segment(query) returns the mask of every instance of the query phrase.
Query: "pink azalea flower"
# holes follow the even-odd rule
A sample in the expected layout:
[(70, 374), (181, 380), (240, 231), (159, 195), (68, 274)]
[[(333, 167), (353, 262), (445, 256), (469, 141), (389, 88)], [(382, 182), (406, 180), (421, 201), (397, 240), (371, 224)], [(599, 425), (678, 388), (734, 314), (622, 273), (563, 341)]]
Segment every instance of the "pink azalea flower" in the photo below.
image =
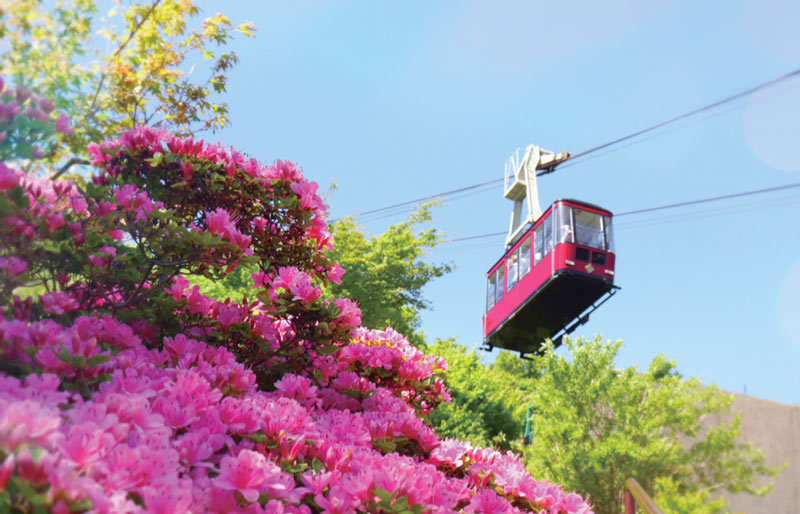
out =
[(238, 491), (248, 502), (255, 502), (271, 478), (275, 475), (280, 473), (280, 468), (274, 463), (268, 460), (261, 454), (251, 450), (241, 450), (236, 457), (224, 456), (220, 464), (220, 474), (213, 482), (215, 486), (221, 489)]
[(199, 314), (206, 315), (209, 313), (212, 306), (212, 300), (200, 292), (199, 286), (194, 286), (186, 297), (186, 306), (188, 311), (194, 314)]
[(6, 164), (0, 161), (0, 191), (5, 191), (19, 185), (19, 178), (14, 170), (6, 166)]
[(27, 262), (15, 256), (2, 256), (0, 259), (0, 269), (6, 270), (8, 272), (12, 275), (18, 275), (22, 273), (26, 270), (28, 266)]
[(54, 314), (65, 314), (76, 310), (79, 306), (75, 300), (71, 298), (69, 294), (65, 292), (51, 292), (40, 296), (39, 298), (45, 311)]
[(132, 207), (132, 204), (138, 192), (138, 188), (131, 184), (126, 184), (122, 188), (115, 190), (115, 196), (118, 202), (123, 208), (127, 209)]
[(83, 424), (71, 427), (68, 432), (65, 439), (60, 448), (65, 456), (75, 463), (78, 469), (85, 469), (93, 463), (100, 459), (107, 449), (111, 447), (115, 442), (113, 436), (97, 426), (93, 423), (89, 422)]
[(336, 284), (341, 285), (341, 280), (346, 271), (337, 261), (330, 269), (328, 273), (328, 279)]
[(86, 215), (88, 212), (88, 203), (83, 196), (77, 195), (70, 198), (73, 210), (77, 213)]
[(63, 113), (61, 113), (58, 118), (55, 125), (55, 130), (60, 133), (67, 135), (73, 134), (75, 130), (71, 127), (69, 118)]
[(490, 489), (486, 489), (475, 495), (466, 508), (465, 512), (471, 514), (497, 514), (518, 513), (520, 511), (509, 504), (509, 502)]
[(219, 208), (214, 211), (206, 213), (206, 220), (209, 232), (210, 232), (221, 237), (231, 237), (229, 236), (237, 230), (231, 218), (229, 213), (225, 209)]
[(8, 452), (13, 452), (23, 443), (31, 443), (49, 447), (60, 438), (60, 434), (56, 432), (61, 423), (61, 419), (57, 410), (43, 408), (40, 402), (29, 400), (6, 402), (0, 401), (0, 448)]
[(187, 180), (191, 180), (194, 171), (193, 166), (191, 162), (182, 160), (180, 163), (181, 170), (183, 177)]

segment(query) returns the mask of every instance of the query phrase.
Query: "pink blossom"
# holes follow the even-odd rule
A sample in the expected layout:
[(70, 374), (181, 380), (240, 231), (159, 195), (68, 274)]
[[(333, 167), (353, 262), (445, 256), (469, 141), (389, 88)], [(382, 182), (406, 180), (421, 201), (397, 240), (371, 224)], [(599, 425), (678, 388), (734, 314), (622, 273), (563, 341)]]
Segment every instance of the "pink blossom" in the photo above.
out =
[(68, 432), (64, 441), (61, 446), (64, 455), (74, 462), (79, 469), (84, 469), (100, 459), (107, 449), (111, 447), (115, 442), (113, 436), (97, 426), (93, 423), (89, 422), (80, 425), (71, 427)]
[(16, 89), (16, 100), (19, 105), (23, 104), (32, 96), (32, 91), (22, 86), (18, 86)]
[(214, 211), (206, 213), (206, 220), (209, 232), (210, 232), (221, 237), (229, 237), (236, 231), (236, 227), (231, 218), (229, 212), (221, 208), (219, 208)]
[(55, 110), (56, 106), (55, 102), (53, 100), (46, 98), (41, 98), (39, 101), (39, 105), (42, 110), (47, 114), (51, 113)]
[(322, 207), (323, 203), (321, 198), (316, 193), (319, 186), (314, 182), (304, 181), (293, 182), (290, 187), (292, 191), (296, 193), (300, 198), (300, 208), (302, 209), (317, 210)]
[(14, 256), (0, 256), (0, 269), (6, 270), (8, 272), (12, 275), (18, 275), (24, 272), (28, 268), (28, 263), (18, 257)]
[(328, 279), (336, 284), (340, 285), (342, 278), (347, 271), (337, 262), (329, 270), (328, 275)]
[(509, 504), (509, 502), (490, 489), (487, 489), (482, 491), (474, 496), (465, 510), (466, 513), (475, 514), (481, 513), (484, 514), (495, 514), (518, 513), (521, 512)]
[(194, 171), (192, 163), (188, 161), (182, 160), (180, 163), (181, 170), (183, 177), (187, 180), (191, 180)]
[(56, 431), (62, 421), (57, 410), (43, 408), (40, 402), (29, 400), (10, 402), (0, 400), (0, 449), (10, 452), (15, 451), (20, 444), (29, 443), (50, 447), (60, 438), (60, 434)]
[(277, 390), (282, 392), (285, 397), (292, 398), (299, 402), (302, 405), (309, 407), (316, 405), (319, 401), (316, 395), (318, 388), (312, 385), (311, 379), (291, 374), (285, 374), (279, 381), (275, 382), (274, 386)]
[(313, 286), (309, 275), (295, 267), (283, 267), (278, 270), (278, 276), (273, 279), (272, 286), (277, 289), (281, 287), (293, 294), (293, 300), (298, 300), (306, 303), (310, 303), (321, 297), (321, 288)]
[(212, 307), (212, 300), (200, 292), (199, 286), (194, 286), (186, 297), (186, 306), (188, 311), (195, 314), (207, 315)]
[(468, 442), (448, 438), (442, 441), (438, 447), (432, 451), (428, 462), (435, 464), (444, 464), (448, 467), (459, 468), (465, 464), (465, 457), (473, 450), (472, 445)]
[(48, 227), (52, 232), (62, 227), (66, 224), (65, 218), (63, 213), (60, 212), (49, 215), (46, 219), (46, 222)]
[(269, 480), (280, 473), (280, 468), (272, 462), (267, 460), (262, 454), (249, 450), (241, 450), (236, 457), (225, 456), (221, 459), (219, 476), (213, 481), (216, 487), (226, 490), (234, 490), (240, 492), (247, 501), (254, 502), (258, 499), (260, 492), (264, 490)]
[(217, 303), (214, 312), (216, 320), (220, 323), (223, 328), (226, 329), (232, 325), (242, 322), (244, 318), (240, 312), (240, 309), (236, 306)]
[(5, 459), (0, 467), (0, 490), (5, 490), (6, 487), (10, 479), (14, 472), (16, 464), (16, 456), (14, 453), (10, 453)]
[(138, 192), (138, 188), (135, 186), (130, 184), (126, 184), (121, 188), (116, 190), (115, 194), (117, 201), (123, 208), (127, 209), (131, 208), (134, 200)]
[(142, 497), (147, 508), (147, 513), (160, 514), (183, 514), (191, 511), (193, 500), (191, 492), (191, 484), (188, 480), (185, 484), (176, 484), (157, 488), (153, 487), (146, 487), (142, 488), (143, 493)]
[(105, 268), (116, 256), (116, 248), (109, 246), (105, 246), (100, 249), (98, 254), (96, 255), (89, 256), (88, 261), (94, 266), (101, 268)]
[(340, 311), (340, 315), (335, 319), (337, 326), (348, 327), (358, 327), (361, 323), (361, 311), (356, 302), (347, 298), (338, 298), (334, 301), (336, 306)]
[(69, 119), (64, 113), (61, 113), (58, 118), (55, 125), (55, 129), (56, 131), (66, 135), (69, 135), (74, 133), (73, 127), (71, 127)]
[(88, 212), (88, 203), (83, 196), (77, 195), (70, 199), (72, 206), (73, 210), (77, 213), (86, 215)]
[(173, 283), (170, 287), (166, 289), (166, 292), (173, 296), (176, 302), (180, 301), (183, 298), (185, 289), (189, 287), (190, 283), (186, 278), (181, 276), (176, 276), (178, 277), (173, 278)]
[(79, 305), (67, 292), (51, 292), (40, 296), (39, 298), (45, 311), (55, 314), (65, 314), (78, 309)]
[(13, 169), (7, 167), (5, 163), (0, 161), (0, 191), (5, 191), (14, 187), (19, 184), (19, 178), (16, 173)]

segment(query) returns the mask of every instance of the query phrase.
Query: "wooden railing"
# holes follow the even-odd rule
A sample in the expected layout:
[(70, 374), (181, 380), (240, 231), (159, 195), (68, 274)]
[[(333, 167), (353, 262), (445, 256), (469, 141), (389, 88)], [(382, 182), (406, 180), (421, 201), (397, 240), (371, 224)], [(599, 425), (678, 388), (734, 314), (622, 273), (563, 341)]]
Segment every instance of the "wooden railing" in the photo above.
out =
[(663, 514), (644, 490), (634, 478), (628, 478), (625, 484), (626, 488), (625, 495), (625, 514), (635, 514), (637, 510), (637, 505), (641, 507), (644, 512), (648, 514)]

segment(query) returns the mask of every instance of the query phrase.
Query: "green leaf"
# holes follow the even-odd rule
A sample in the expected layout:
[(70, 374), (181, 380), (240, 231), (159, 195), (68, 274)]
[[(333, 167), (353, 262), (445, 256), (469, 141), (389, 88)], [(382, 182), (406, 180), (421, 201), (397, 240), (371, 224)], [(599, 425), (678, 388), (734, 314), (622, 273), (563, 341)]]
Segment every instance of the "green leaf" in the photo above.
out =
[(389, 503), (394, 499), (395, 493), (386, 490), (379, 487), (377, 487), (373, 490), (373, 494), (379, 497), (383, 501)]
[(264, 444), (268, 441), (266, 435), (261, 432), (258, 432), (254, 434), (248, 434), (243, 436), (244, 438), (260, 444)]
[(89, 358), (86, 362), (87, 366), (94, 367), (92, 366), (97, 366), (106, 362), (111, 359), (111, 355), (100, 354)]
[(382, 453), (386, 454), (396, 451), (397, 445), (393, 441), (388, 438), (381, 438), (379, 439), (372, 440), (373, 447)]
[(74, 501), (70, 506), (70, 512), (78, 513), (83, 512), (90, 510), (94, 506), (90, 499), (86, 498), (85, 499)]

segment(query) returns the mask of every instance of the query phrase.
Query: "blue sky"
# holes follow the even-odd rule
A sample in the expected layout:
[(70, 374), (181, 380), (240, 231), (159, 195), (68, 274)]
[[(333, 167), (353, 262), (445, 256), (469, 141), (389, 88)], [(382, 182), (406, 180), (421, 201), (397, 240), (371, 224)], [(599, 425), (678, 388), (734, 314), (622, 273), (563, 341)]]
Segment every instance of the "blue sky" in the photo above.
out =
[[(202, 4), (207, 16), (221, 10), (235, 22), (252, 21), (259, 27), (256, 39), (238, 38), (232, 46), (242, 60), (228, 82), (232, 125), (215, 137), (267, 162), (278, 158), (294, 160), (325, 189), (334, 181), (339, 187), (328, 199), (334, 218), (502, 177), (504, 163), (517, 147), (535, 144), (551, 150), (578, 152), (735, 93), (800, 67), (800, 3), (775, 1), (611, 1), (441, 1), (433, 2), (209, 2)], [(676, 360), (681, 372), (729, 390), (800, 405), (800, 189), (762, 196), (616, 220), (617, 282), (623, 289), (575, 334), (625, 340), (619, 364), (646, 366), (657, 353)], [(794, 80), (669, 129), (643, 141), (558, 171), (539, 180), (542, 205), (561, 197), (582, 199), (620, 212), (800, 181), (800, 80)], [(485, 272), (503, 252), (503, 237), (445, 244), (432, 253), (431, 260), (454, 262), (457, 270), (426, 288), (433, 309), (424, 314), (423, 328), (429, 338), (452, 337), (471, 348), (480, 344)], [(507, 230), (511, 207), (498, 185), (437, 208), (435, 226), (454, 238)], [(374, 235), (405, 216), (365, 220), (365, 228)]]

